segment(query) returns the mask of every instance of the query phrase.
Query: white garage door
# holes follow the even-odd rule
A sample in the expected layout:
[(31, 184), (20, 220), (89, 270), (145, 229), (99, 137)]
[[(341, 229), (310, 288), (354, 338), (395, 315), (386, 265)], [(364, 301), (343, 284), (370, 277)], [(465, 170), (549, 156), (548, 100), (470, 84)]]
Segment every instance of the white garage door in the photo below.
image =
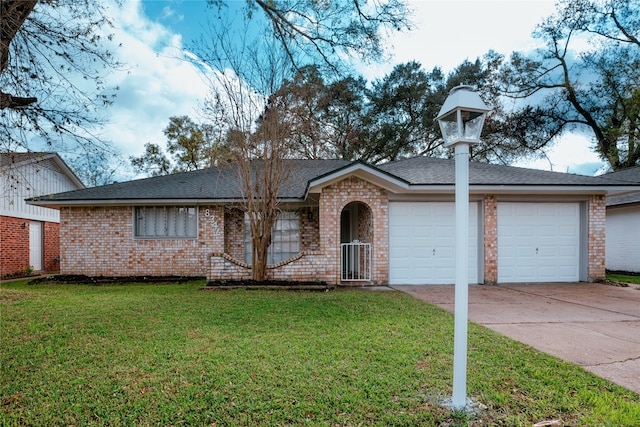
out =
[[(389, 205), (389, 284), (449, 284), (455, 282), (455, 204), (441, 202), (394, 202)], [(469, 209), (470, 218), (469, 227), (469, 283), (478, 283), (478, 214), (477, 203), (471, 203)]]
[(579, 280), (580, 237), (580, 211), (578, 203), (498, 203), (497, 209), (498, 231), (498, 282), (567, 282)]

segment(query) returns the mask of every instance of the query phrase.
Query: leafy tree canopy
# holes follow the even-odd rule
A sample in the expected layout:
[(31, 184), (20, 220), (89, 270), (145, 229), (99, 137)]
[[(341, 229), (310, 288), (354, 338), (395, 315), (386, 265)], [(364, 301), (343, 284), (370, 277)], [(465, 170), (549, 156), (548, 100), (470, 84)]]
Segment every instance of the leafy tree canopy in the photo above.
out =
[[(579, 130), (592, 134), (595, 151), (615, 170), (640, 164), (640, 4), (625, 0), (561, 0), (555, 14), (540, 24), (533, 35), (546, 43), (546, 47), (531, 54), (513, 53), (501, 76), (510, 97), (528, 100), (528, 106), (521, 108), (520, 115), (523, 132), (531, 132), (540, 125), (554, 135), (569, 130)], [(588, 46), (578, 53), (573, 47), (579, 42)]]
[(130, 156), (130, 162), (136, 172), (152, 176), (156, 176), (195, 170), (214, 166), (218, 163), (229, 158), (230, 153), (224, 141), (219, 137), (220, 133), (212, 126), (208, 124), (200, 124), (195, 122), (188, 116), (170, 117), (168, 126), (163, 131), (167, 139), (165, 151), (159, 144), (151, 143), (145, 144), (145, 152), (141, 157)]

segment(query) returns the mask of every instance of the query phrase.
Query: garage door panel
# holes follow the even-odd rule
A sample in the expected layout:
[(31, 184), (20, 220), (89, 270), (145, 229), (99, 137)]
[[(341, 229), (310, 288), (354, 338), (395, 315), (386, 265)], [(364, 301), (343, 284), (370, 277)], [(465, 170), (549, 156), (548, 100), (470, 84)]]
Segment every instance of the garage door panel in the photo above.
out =
[(579, 205), (575, 203), (548, 203), (544, 204), (522, 203), (498, 203), (498, 282), (532, 282), (575, 281), (579, 280), (579, 240), (580, 224)]
[[(398, 202), (389, 204), (389, 280), (391, 284), (432, 284), (455, 283), (455, 204), (440, 202)], [(477, 204), (470, 204), (470, 218), (469, 259), (470, 283), (477, 283), (477, 257), (478, 247)]]

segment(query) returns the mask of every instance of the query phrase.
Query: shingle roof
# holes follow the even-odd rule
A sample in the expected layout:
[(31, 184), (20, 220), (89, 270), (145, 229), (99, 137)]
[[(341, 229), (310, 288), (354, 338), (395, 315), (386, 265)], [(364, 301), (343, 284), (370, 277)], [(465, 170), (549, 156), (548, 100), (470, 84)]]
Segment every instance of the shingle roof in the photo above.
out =
[[(242, 186), (234, 168), (230, 165), (215, 168), (136, 180), (35, 198), (35, 202), (41, 201), (50, 204), (103, 202), (108, 203), (134, 201), (140, 202), (166, 200), (188, 202), (237, 200), (242, 198)], [(283, 199), (304, 199), (307, 186), (310, 181), (347, 169), (350, 165), (359, 164), (374, 171), (378, 170), (407, 182), (410, 186), (429, 185), (446, 185), (451, 186), (455, 184), (455, 160), (423, 157), (416, 157), (371, 167), (360, 162), (353, 162), (342, 160), (286, 160), (286, 166), (291, 172), (288, 180), (280, 189), (279, 197)], [(470, 185), (524, 186), (587, 186), (604, 187), (630, 183), (611, 179), (488, 164), (470, 163)]]
[[(592, 186), (597, 185), (616, 184), (597, 177), (570, 174), (509, 166), (470, 162), (469, 167), (469, 185), (545, 185), (560, 186), (575, 185), (579, 186), (584, 185)], [(424, 157), (414, 157), (378, 166), (378, 168), (404, 179), (415, 185), (422, 184), (444, 184), (451, 185), (455, 183), (455, 160)]]
[[(242, 195), (242, 186), (239, 178), (232, 166), (223, 166), (215, 168), (207, 169), (142, 179), (73, 191), (35, 198), (32, 200), (51, 201), (64, 201), (68, 202), (79, 201), (115, 201), (138, 200), (227, 200), (240, 199)], [(351, 163), (343, 160), (286, 160), (286, 166), (291, 172), (286, 183), (282, 185), (279, 197), (284, 198), (300, 198), (304, 197), (307, 182), (311, 179)]]
[[(636, 183), (640, 184), (640, 165), (622, 170), (602, 175), (603, 178), (614, 179), (631, 183)], [(619, 196), (608, 197), (606, 202), (607, 206), (616, 206), (629, 204), (640, 203), (640, 192)]]

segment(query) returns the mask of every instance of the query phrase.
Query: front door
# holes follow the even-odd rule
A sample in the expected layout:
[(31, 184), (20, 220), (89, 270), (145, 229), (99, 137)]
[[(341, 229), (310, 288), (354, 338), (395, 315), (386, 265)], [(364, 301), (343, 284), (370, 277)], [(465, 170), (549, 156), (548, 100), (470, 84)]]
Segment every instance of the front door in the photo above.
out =
[(29, 241), (30, 249), (30, 255), (29, 264), (35, 271), (39, 271), (43, 269), (43, 231), (42, 222), (38, 221), (30, 221), (30, 237)]

